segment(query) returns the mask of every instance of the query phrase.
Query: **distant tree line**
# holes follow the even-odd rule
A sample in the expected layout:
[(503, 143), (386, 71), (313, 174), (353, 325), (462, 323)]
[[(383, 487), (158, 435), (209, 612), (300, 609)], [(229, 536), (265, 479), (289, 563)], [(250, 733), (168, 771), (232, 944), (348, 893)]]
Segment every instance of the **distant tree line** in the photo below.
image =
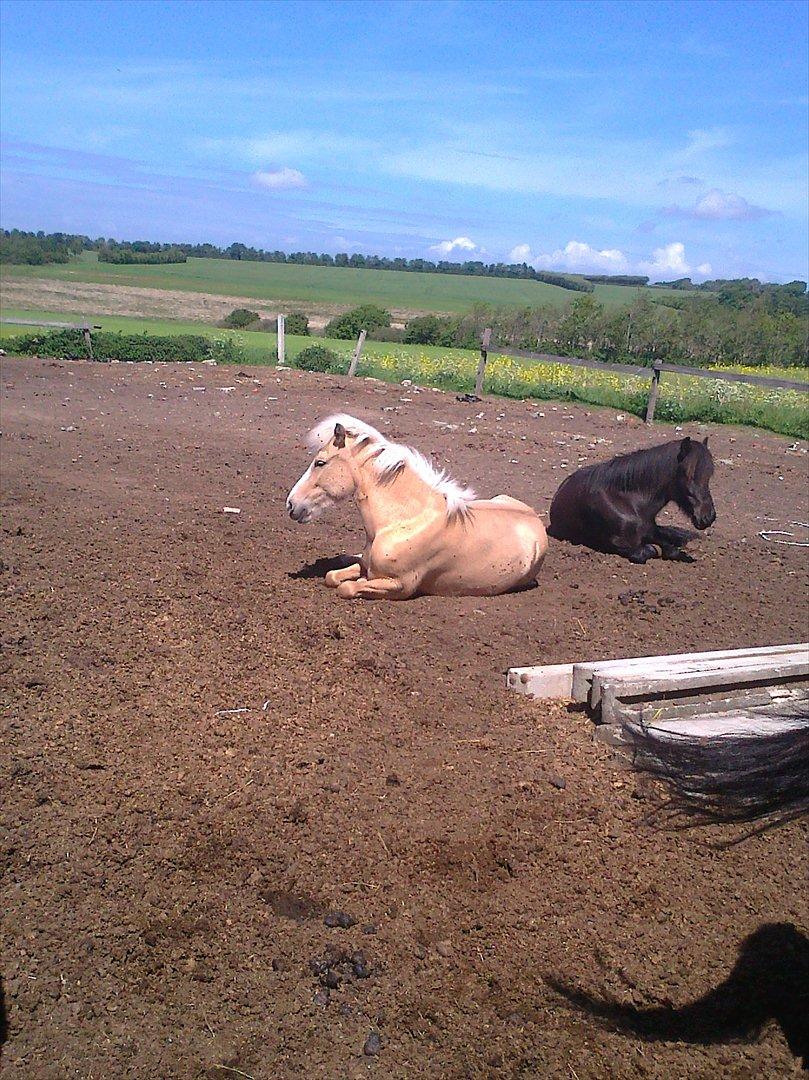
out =
[(60, 233), (46, 234), (41, 231), (37, 233), (2, 229), (0, 233), (0, 263), (15, 264), (41, 265), (51, 263), (67, 263), (71, 257), (80, 253), (85, 245), (86, 237)]
[(610, 284), (637, 287), (649, 286), (649, 277), (638, 275), (601, 275), (583, 275), (585, 280), (597, 284)]
[[(527, 264), (487, 263), (476, 260), (461, 263), (420, 259), (389, 258), (385, 256), (341, 253), (334, 255), (324, 253), (269, 251), (235, 242), (224, 248), (211, 244), (164, 244), (146, 241), (117, 241), (113, 239), (38, 233), (3, 230), (0, 240), (0, 262), (23, 263), (66, 262), (70, 256), (84, 250), (97, 250), (100, 260), (112, 263), (165, 263), (186, 261), (189, 257), (383, 270), (536, 280), (574, 291), (593, 292), (594, 284), (582, 277), (535, 269)], [(54, 245), (54, 237), (72, 242), (70, 248)], [(48, 257), (57, 249), (60, 257)]]

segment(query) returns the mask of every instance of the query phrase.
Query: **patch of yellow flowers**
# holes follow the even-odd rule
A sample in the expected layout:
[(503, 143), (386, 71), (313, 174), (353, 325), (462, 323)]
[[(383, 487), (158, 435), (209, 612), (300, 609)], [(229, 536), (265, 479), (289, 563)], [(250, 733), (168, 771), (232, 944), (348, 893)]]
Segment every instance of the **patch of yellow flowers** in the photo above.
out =
[[(656, 414), (658, 420), (675, 422), (697, 420), (755, 425), (796, 437), (809, 438), (809, 411), (807, 394), (663, 373)], [(487, 392), (518, 398), (569, 400), (612, 407), (640, 415), (644, 414), (652, 375), (628, 376), (619, 373), (491, 355), (486, 369), (485, 388)], [(392, 351), (380, 356), (369, 356), (362, 364), (363, 373), (394, 381), (409, 379), (416, 383), (460, 391), (470, 391), (474, 386), (477, 361), (473, 354), (449, 351), (436, 355)], [(733, 370), (803, 381), (806, 373), (770, 367)]]

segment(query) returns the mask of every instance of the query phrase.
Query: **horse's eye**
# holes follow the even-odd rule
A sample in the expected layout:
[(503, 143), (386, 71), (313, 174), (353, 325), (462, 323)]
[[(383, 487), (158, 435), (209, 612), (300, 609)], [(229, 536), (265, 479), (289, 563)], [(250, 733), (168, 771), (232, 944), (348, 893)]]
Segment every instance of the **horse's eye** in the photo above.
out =
[(314, 466), (317, 467), (322, 467), (326, 465), (326, 461), (318, 459), (314, 462)]

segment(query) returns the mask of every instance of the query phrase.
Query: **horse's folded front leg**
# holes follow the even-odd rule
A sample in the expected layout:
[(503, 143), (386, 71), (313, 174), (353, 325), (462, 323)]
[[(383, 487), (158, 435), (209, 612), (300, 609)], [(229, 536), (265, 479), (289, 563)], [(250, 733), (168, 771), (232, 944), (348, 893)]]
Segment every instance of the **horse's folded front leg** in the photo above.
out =
[(354, 581), (361, 577), (362, 571), (361, 564), (358, 562), (347, 567), (328, 571), (324, 579), (325, 585), (330, 588), (337, 588), (341, 583), (349, 581)]
[(626, 557), (632, 562), (638, 564), (645, 564), (649, 559), (662, 557), (662, 552), (660, 546), (650, 543), (645, 543), (632, 552), (627, 552)]
[(337, 595), (343, 598), (353, 599), (357, 598), (370, 599), (403, 599), (410, 594), (401, 579), (380, 577), (371, 579), (363, 578), (357, 580), (341, 582), (337, 590)]

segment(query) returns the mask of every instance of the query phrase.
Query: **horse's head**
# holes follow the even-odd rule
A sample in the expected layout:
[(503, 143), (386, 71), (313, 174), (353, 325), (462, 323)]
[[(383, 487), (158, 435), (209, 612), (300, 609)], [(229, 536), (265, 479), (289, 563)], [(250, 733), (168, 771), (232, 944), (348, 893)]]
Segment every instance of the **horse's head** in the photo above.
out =
[(319, 517), (330, 508), (353, 494), (357, 486), (357, 470), (352, 458), (356, 433), (347, 430), (343, 424), (338, 422), (328, 440), (317, 452), (310, 465), (290, 491), (286, 503), (290, 517), (300, 523), (309, 522)]
[(677, 458), (677, 471), (675, 500), (680, 507), (689, 517), (697, 529), (703, 530), (712, 525), (716, 517), (716, 513), (709, 486), (714, 470), (713, 458), (707, 446), (707, 436), (702, 443), (685, 436), (680, 443)]

